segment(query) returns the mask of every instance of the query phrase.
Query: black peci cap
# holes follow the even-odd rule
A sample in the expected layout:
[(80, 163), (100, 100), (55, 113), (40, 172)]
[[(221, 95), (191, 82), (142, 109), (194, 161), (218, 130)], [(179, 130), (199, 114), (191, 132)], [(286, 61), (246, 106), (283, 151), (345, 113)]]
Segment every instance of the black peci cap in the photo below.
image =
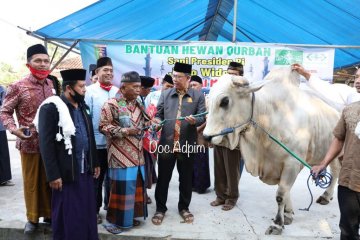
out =
[(99, 68), (105, 66), (113, 66), (111, 58), (107, 57), (102, 57), (97, 60), (96, 68)]
[(155, 83), (155, 79), (147, 76), (140, 76), (141, 82), (141, 86), (146, 88), (150, 88), (153, 87), (154, 83)]
[(179, 72), (190, 74), (191, 74), (192, 69), (192, 65), (183, 63), (176, 62), (173, 69), (174, 71)]
[(197, 82), (201, 84), (203, 83), (202, 80), (202, 78), (196, 75), (192, 75), (194, 76), (191, 76), (190, 82), (193, 81)]
[(63, 82), (72, 81), (79, 81), (77, 80), (85, 81), (86, 77), (86, 70), (84, 69), (70, 69), (66, 70), (60, 71), (61, 77), (62, 75)]
[(39, 44), (35, 44), (37, 45), (30, 46), (27, 50), (27, 59), (28, 59), (34, 55), (37, 54), (44, 54), (48, 55), (48, 53), (46, 49), (43, 45)]

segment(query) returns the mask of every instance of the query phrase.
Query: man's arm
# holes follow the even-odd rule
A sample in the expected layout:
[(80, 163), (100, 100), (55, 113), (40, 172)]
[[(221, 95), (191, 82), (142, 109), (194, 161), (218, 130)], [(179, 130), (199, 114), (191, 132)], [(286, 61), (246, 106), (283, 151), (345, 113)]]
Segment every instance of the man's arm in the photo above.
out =
[(29, 127), (22, 126), (18, 128), (17, 127), (14, 119), (13, 116), (15, 109), (18, 107), (19, 103), (20, 92), (19, 87), (15, 84), (11, 84), (8, 88), (7, 92), (4, 98), (3, 104), (0, 110), (0, 118), (3, 123), (3, 124), (7, 130), (8, 130), (14, 135), (20, 138), (21, 139), (27, 139), (31, 137), (31, 133), (30, 135), (25, 135), (23, 131)]
[(88, 108), (90, 112), (90, 117), (92, 120), (93, 112), (93, 101), (91, 91), (92, 93), (91, 88), (87, 89), (87, 90), (85, 94), (85, 102), (88, 107)]
[(346, 101), (347, 97), (350, 93), (354, 92), (352, 88), (346, 85), (334, 85), (327, 81), (321, 80), (317, 75), (313, 75), (299, 64), (292, 64), (292, 70), (297, 71), (301, 75), (307, 80), (307, 86), (314, 90), (321, 99), (329, 105), (334, 108), (338, 111), (340, 111), (347, 105)]
[(5, 96), (5, 92), (4, 87), (0, 85), (0, 107), (1, 107)]
[(129, 128), (120, 127), (119, 125), (114, 124), (114, 120), (113, 111), (118, 111), (118, 109), (111, 109), (115, 107), (108, 103), (107, 101), (103, 106), (101, 110), (100, 122), (99, 123), (99, 131), (105, 135), (109, 137), (114, 137), (123, 138), (129, 136), (134, 136), (140, 133), (141, 130), (138, 129), (133, 127)]
[(303, 67), (303, 66), (297, 63), (296, 63), (291, 66), (292, 68), (292, 70), (296, 71), (301, 75), (307, 80), (309, 80), (311, 76), (311, 73), (309, 72), (304, 68)]
[(318, 174), (329, 165), (334, 158), (340, 153), (343, 147), (344, 143), (344, 141), (337, 139), (339, 138), (334, 137), (334, 138), (324, 158), (319, 165), (313, 166), (311, 170), (312, 173), (316, 175), (315, 176), (316, 178)]
[(156, 112), (155, 118), (157, 118), (162, 121), (164, 118), (164, 105), (165, 99), (164, 101), (165, 96), (164, 98), (164, 92), (166, 91), (162, 91), (160, 97), (157, 107), (157, 114)]
[[(206, 112), (205, 98), (203, 94), (201, 94), (197, 108), (196, 114), (198, 114)], [(206, 116), (204, 115), (205, 116), (197, 117), (196, 120), (196, 126), (200, 126), (201, 125), (205, 122)]]

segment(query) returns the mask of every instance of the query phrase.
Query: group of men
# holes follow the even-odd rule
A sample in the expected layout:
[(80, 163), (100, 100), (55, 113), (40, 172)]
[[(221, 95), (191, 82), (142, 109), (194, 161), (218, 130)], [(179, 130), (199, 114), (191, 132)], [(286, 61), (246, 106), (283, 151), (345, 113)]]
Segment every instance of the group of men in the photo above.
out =
[[(102, 187), (105, 178), (104, 207), (107, 211), (105, 228), (114, 234), (141, 223), (134, 218), (147, 216), (147, 207), (148, 197), (145, 190), (145, 181), (149, 182), (147, 187), (151, 187), (155, 173), (153, 158), (149, 149), (144, 154), (143, 133), (151, 124), (157, 131), (161, 130), (159, 145), (179, 146), (174, 151), (158, 155), (159, 169), (155, 196), (157, 211), (153, 218), (153, 223), (158, 224), (157, 213), (165, 214), (168, 188), (174, 166), (177, 161), (180, 177), (180, 197), (178, 209), (180, 214), (186, 222), (192, 222), (193, 216), (189, 210), (192, 188), (194, 155), (181, 151), (181, 146), (189, 143), (195, 145), (197, 137), (196, 128), (205, 122), (205, 116), (192, 117), (206, 112), (204, 95), (200, 91), (189, 88), (191, 65), (179, 63), (174, 65), (173, 76), (166, 75), (163, 80), (163, 89), (150, 95), (148, 101), (158, 101), (156, 110), (150, 118), (145, 109), (145, 99), (154, 81), (147, 77), (140, 77), (137, 72), (123, 73), (120, 89), (112, 85), (113, 74), (112, 61), (107, 57), (100, 58), (93, 70), (98, 80), (90, 86), (85, 86), (86, 69), (73, 69), (60, 71), (63, 80), (61, 96), (57, 96), (53, 81), (49, 79), (50, 59), (47, 51), (43, 45), (37, 44), (27, 48), (27, 65), (31, 74), (9, 86), (1, 108), (0, 117), (6, 128), (17, 137), (16, 147), (20, 150), (27, 218), (24, 232), (27, 234), (35, 232), (41, 219), (52, 226), (54, 239), (98, 239), (97, 224), (102, 221), (99, 212), (102, 202)], [(149, 170), (145, 171), (145, 159), (149, 160)], [(18, 127), (13, 116), (14, 112), (17, 116)], [(179, 120), (184, 116), (185, 120)]]
[[(163, 222), (167, 209), (167, 201), (169, 186), (175, 164), (179, 173), (179, 192), (178, 211), (185, 223), (193, 223), (194, 217), (189, 208), (193, 190), (203, 194), (210, 185), (208, 148), (203, 152), (189, 152), (188, 149), (196, 149), (202, 131), (206, 124), (206, 103), (204, 95), (201, 91), (202, 81), (200, 77), (191, 76), (192, 65), (176, 62), (171, 75), (164, 76), (161, 90), (150, 93), (150, 89), (154, 83), (154, 79), (142, 76), (133, 70), (122, 75), (120, 88), (113, 86), (113, 67), (111, 59), (107, 57), (99, 58), (91, 70), (96, 78), (91, 86), (85, 86), (86, 69), (71, 69), (60, 72), (63, 80), (61, 97), (56, 95), (53, 82), (48, 78), (50, 65), (49, 56), (44, 46), (38, 44), (27, 48), (27, 65), (31, 74), (9, 86), (0, 111), (0, 118), (6, 128), (17, 137), (16, 147), (20, 150), (27, 218), (24, 233), (31, 233), (35, 231), (42, 216), (44, 223), (51, 223), (54, 239), (98, 239), (97, 224), (102, 222), (99, 212), (103, 201), (102, 188), (105, 184), (104, 208), (107, 212), (105, 228), (116, 235), (125, 229), (140, 225), (139, 217), (148, 217), (147, 204), (152, 200), (146, 193), (146, 188), (150, 188), (153, 182), (157, 182), (155, 191), (156, 211), (151, 220), (153, 224), (159, 225)], [(340, 223), (341, 239), (358, 239), (360, 207), (359, 205), (360, 179), (358, 163), (359, 139), (354, 130), (360, 119), (360, 104), (358, 100), (344, 109), (340, 120), (334, 131), (335, 137), (327, 155), (320, 166), (313, 166), (313, 174), (317, 174), (329, 164), (340, 152), (344, 145), (344, 155), (339, 183), (338, 196), (341, 215)], [(216, 198), (210, 206), (223, 205), (222, 209), (226, 211), (234, 207), (239, 196), (238, 186), (242, 169), (241, 150), (231, 150), (218, 145), (214, 149), (215, 188)], [(243, 75), (242, 64), (233, 62), (228, 67), (228, 74)], [(293, 69), (308, 79), (312, 76), (299, 65), (293, 65)], [(355, 87), (360, 93), (360, 69), (356, 72)], [(159, 133), (151, 134), (150, 141), (146, 142), (144, 133), (149, 129)], [(161, 137), (153, 150), (151, 141), (154, 135)], [(157, 157), (158, 177), (156, 178), (154, 162)], [(19, 125), (17, 126), (13, 117), (15, 111)]]

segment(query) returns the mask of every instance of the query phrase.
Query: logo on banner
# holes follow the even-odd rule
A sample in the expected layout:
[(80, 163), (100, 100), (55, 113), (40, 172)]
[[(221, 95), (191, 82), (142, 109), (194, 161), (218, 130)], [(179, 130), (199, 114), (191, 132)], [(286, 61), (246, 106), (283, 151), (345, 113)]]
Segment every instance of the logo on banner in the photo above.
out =
[(276, 50), (275, 53), (275, 65), (290, 65), (294, 63), (298, 63), (302, 64), (303, 62), (303, 51), (287, 50)]
[(95, 55), (96, 59), (98, 59), (102, 57), (107, 57), (107, 49), (106, 45), (95, 45), (94, 47), (95, 51)]
[(305, 57), (308, 62), (321, 64), (322, 63), (327, 63), (327, 55), (324, 53), (307, 53), (306, 52)]

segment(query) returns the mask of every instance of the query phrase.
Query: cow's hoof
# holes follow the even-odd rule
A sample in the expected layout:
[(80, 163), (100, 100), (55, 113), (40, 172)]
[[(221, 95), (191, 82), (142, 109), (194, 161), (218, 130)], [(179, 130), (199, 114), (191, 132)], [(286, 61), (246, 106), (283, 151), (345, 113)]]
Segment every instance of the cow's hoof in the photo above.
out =
[(291, 217), (284, 215), (284, 224), (286, 225), (290, 225), (292, 223), (293, 219), (293, 218), (294, 217), (290, 216)]
[[(326, 205), (329, 204), (330, 201), (324, 197), (322, 196), (320, 196), (316, 201), (316, 203), (318, 203), (322, 205)], [(331, 200), (334, 198), (329, 199)]]
[(282, 233), (282, 228), (279, 226), (268, 226), (270, 227), (266, 230), (265, 234), (268, 235), (281, 235)]

